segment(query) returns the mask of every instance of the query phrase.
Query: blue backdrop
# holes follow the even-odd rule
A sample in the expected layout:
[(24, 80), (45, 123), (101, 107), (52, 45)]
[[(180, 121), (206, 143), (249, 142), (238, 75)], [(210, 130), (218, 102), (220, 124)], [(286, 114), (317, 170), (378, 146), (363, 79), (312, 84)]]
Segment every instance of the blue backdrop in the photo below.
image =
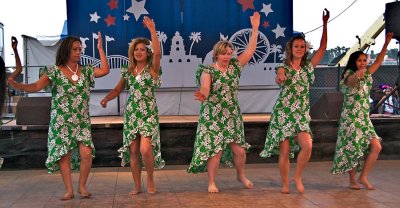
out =
[[(98, 57), (96, 35), (98, 30), (102, 32), (107, 56), (111, 59), (120, 59), (122, 63), (126, 63), (129, 40), (139, 36), (150, 38), (149, 32), (142, 24), (143, 16), (147, 15), (155, 21), (162, 49), (162, 59), (161, 63), (164, 71), (163, 80), (163, 87), (171, 87), (194, 86), (194, 75), (198, 64), (207, 64), (211, 63), (210, 53), (214, 44), (221, 39), (230, 40), (238, 49), (238, 54), (245, 47), (251, 30), (250, 17), (254, 11), (260, 12), (261, 20), (259, 29), (258, 46), (256, 53), (248, 66), (249, 72), (241, 77), (241, 85), (273, 85), (273, 68), (282, 61), (285, 44), (293, 34), (292, 20), (293, 14), (293, 4), (291, 0), (176, 0), (84, 0), (67, 0), (68, 34), (80, 37), (83, 42), (85, 63), (99, 63)], [(113, 64), (111, 68), (118, 69), (122, 64)], [(176, 73), (183, 73), (184, 75), (176, 77)]]

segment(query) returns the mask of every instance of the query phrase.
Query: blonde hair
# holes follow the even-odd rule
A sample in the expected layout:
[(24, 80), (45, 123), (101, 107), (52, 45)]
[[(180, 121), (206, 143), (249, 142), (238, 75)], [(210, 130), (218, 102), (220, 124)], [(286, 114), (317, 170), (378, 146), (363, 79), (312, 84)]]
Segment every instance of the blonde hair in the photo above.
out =
[(223, 54), (226, 50), (227, 48), (231, 48), (232, 50), (233, 51), (234, 51), (234, 47), (233, 44), (228, 41), (220, 41), (216, 43), (213, 47), (213, 61), (215, 62), (217, 58), (217, 57), (219, 54)]
[(147, 50), (148, 55), (147, 58), (147, 63), (149, 64), (153, 63), (152, 62), (153, 53), (149, 47), (151, 44), (150, 40), (145, 38), (138, 38), (134, 39), (130, 42), (128, 51), (129, 65), (128, 70), (132, 72), (134, 72), (133, 71), (137, 64), (137, 60), (134, 57), (134, 52), (137, 45), (141, 43), (145, 45)]

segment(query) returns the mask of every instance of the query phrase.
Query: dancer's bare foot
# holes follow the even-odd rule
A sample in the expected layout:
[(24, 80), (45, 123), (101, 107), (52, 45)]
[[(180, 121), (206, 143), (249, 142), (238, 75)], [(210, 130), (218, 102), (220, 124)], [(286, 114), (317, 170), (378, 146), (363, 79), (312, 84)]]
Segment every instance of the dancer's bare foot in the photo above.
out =
[(243, 183), (243, 184), (247, 189), (251, 189), (255, 186), (254, 185), (249, 179), (244, 176), (240, 177), (237, 178), (238, 181)]
[(360, 185), (355, 182), (351, 182), (349, 186), (350, 189), (356, 190), (360, 190), (362, 188), (359, 186)]
[(288, 186), (288, 184), (284, 184), (283, 186), (282, 184), (281, 193), (284, 194), (290, 194), (289, 184)]
[(215, 183), (209, 183), (208, 188), (208, 192), (211, 193), (218, 193), (219, 191)]
[(72, 193), (65, 193), (63, 197), (59, 199), (62, 200), (70, 200), (74, 198), (74, 194)]
[(136, 190), (136, 188), (130, 192), (129, 191), (129, 195), (136, 195), (140, 193), (141, 193), (141, 189)]
[(148, 177), (147, 180), (147, 189), (149, 194), (153, 194), (157, 191), (156, 190), (153, 178)]
[(302, 182), (302, 179), (300, 178), (294, 178), (294, 179), (296, 186), (297, 191), (301, 194), (304, 193), (304, 186)]
[(142, 192), (141, 188), (141, 184), (135, 184), (134, 189), (130, 192), (128, 193), (131, 195), (136, 195)]
[(77, 191), (81, 198), (90, 198), (91, 197), (91, 193), (86, 190), (82, 189), (80, 189)]
[(375, 187), (371, 185), (367, 179), (365, 178), (359, 178), (358, 181), (360, 184), (364, 185), (366, 189), (371, 190), (375, 190)]

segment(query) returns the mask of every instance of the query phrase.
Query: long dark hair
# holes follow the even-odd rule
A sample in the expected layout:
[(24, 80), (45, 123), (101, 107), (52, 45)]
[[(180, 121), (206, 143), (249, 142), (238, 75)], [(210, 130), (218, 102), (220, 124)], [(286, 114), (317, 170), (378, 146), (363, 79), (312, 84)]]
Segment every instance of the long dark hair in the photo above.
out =
[(355, 51), (357, 52), (353, 52), (350, 56), (348, 61), (342, 74), (342, 80), (344, 77), (345, 73), (349, 70), (354, 73), (356, 70), (357, 72), (357, 67), (356, 63), (358, 58), (362, 55), (367, 55), (364, 52), (360, 51)]
[(297, 36), (292, 37), (290, 41), (288, 42), (287, 43), (285, 49), (285, 55), (284, 64), (290, 66), (292, 59), (292, 50), (293, 42), (296, 40), (303, 40), (305, 44), (306, 49), (305, 49), (306, 51), (301, 60), (301, 67), (304, 67), (305, 63), (306, 63), (309, 52), (307, 50), (307, 43), (304, 36), (300, 35), (295, 35)]
[(81, 40), (77, 37), (73, 36), (69, 36), (62, 40), (62, 41), (60, 46), (57, 51), (56, 58), (56, 65), (59, 66), (65, 66), (69, 58), (69, 56), (71, 52), (73, 43), (77, 41), (81, 44)]
[(5, 99), (6, 83), (6, 69), (4, 60), (0, 56), (0, 119), (1, 117), (3, 108)]

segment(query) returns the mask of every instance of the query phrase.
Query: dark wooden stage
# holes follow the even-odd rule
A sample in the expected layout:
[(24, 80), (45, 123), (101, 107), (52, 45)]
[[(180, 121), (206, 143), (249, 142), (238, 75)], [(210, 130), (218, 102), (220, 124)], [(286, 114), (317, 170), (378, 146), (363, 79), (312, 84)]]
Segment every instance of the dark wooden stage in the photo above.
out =
[[(17, 169), (38, 168), (44, 168), (44, 163), (47, 156), (47, 125), (16, 125), (15, 120), (2, 126), (0, 133), (0, 157), (4, 158), (3, 168)], [(162, 156), (165, 160), (167, 165), (188, 165), (191, 159), (197, 123), (198, 116), (160, 116)], [(116, 167), (120, 166), (120, 160), (117, 151), (122, 145), (122, 137), (123, 117), (117, 116), (110, 116), (106, 117), (92, 117), (92, 129), (93, 139), (96, 149), (96, 157), (93, 162), (93, 167)], [(275, 157), (266, 159), (258, 156), (264, 144), (265, 140), (266, 130), (269, 123), (269, 114), (248, 114), (243, 116), (244, 120), (246, 141), (253, 146), (247, 156), (247, 163), (275, 163), (278, 159)], [(379, 158), (383, 160), (392, 160), (400, 159), (400, 116), (390, 116), (374, 114), (371, 119), (379, 136), (383, 137), (383, 149)], [(335, 146), (338, 126), (338, 120), (312, 120), (311, 125), (314, 141), (311, 161), (332, 161)]]

